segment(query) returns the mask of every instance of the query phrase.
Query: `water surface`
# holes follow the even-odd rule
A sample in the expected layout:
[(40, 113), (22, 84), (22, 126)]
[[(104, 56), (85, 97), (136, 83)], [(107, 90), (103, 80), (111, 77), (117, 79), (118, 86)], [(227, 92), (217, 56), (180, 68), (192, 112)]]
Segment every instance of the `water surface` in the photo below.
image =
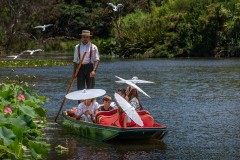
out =
[[(144, 107), (152, 114), (156, 121), (167, 125), (169, 131), (163, 141), (143, 142), (121, 142), (109, 143), (97, 142), (64, 132), (60, 126), (53, 121), (71, 81), (72, 70), (72, 66), (24, 68), (15, 68), (15, 74), (23, 75), (24, 74), (36, 75), (38, 79), (36, 83), (36, 91), (41, 94), (46, 96), (51, 100), (43, 106), (48, 110), (49, 125), (45, 132), (47, 137), (52, 145), (52, 149), (48, 159), (153, 159), (240, 159), (240, 63), (240, 59), (222, 59), (218, 60), (206, 59), (188, 59), (168, 60), (159, 59), (155, 60), (132, 60), (101, 62), (97, 74), (96, 88), (101, 88), (106, 90), (108, 94), (113, 97), (113, 93), (119, 88), (123, 88), (127, 85), (113, 83), (117, 80), (114, 75), (127, 79), (136, 76), (142, 79), (150, 80), (155, 82), (155, 84), (140, 84), (138, 85), (152, 97), (151, 100), (140, 93), (140, 97)], [(70, 148), (69, 153), (58, 154), (53, 148), (59, 144)], [(1, 78), (9, 74), (11, 68), (0, 68), (0, 74)], [(78, 104), (75, 102), (67, 101), (64, 108), (69, 108)], [(72, 91), (77, 89), (75, 85)], [(101, 103), (101, 98), (97, 100)]]

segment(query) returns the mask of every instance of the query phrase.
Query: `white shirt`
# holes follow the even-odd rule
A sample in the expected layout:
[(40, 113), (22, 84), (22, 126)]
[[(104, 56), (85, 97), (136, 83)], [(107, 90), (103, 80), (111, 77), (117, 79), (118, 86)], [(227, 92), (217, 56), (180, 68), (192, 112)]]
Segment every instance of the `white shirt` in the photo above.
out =
[(95, 102), (93, 102), (88, 106), (86, 106), (84, 102), (80, 103), (78, 106), (76, 116), (77, 114), (77, 116), (85, 113), (85, 111), (89, 110), (91, 114), (95, 114), (95, 110), (97, 110), (99, 106), (99, 104), (98, 103), (94, 101)]
[[(88, 42), (85, 46), (81, 41), (81, 43), (75, 46), (74, 51), (74, 57), (73, 62), (78, 63), (80, 63), (80, 61), (82, 58), (85, 52), (86, 52), (86, 55), (84, 59), (83, 64), (94, 63), (95, 61), (99, 61), (100, 59), (100, 58), (97, 46), (93, 44), (92, 45), (92, 56), (90, 60), (90, 42)], [(80, 59), (79, 61), (78, 48), (80, 44)]]
[(140, 105), (138, 100), (135, 96), (134, 98), (133, 98), (128, 102), (136, 109), (134, 110), (138, 110), (136, 111), (140, 110)]

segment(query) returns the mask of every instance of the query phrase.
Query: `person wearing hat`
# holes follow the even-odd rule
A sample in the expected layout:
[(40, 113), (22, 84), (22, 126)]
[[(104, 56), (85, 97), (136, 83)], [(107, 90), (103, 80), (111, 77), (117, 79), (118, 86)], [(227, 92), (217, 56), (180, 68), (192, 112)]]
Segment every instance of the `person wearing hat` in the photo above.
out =
[(106, 97), (105, 95), (102, 99), (103, 103), (98, 109), (98, 111), (109, 111), (115, 109), (111, 106), (112, 98), (111, 97), (106, 95)]
[(84, 59), (81, 67), (77, 75), (77, 89), (79, 90), (86, 89), (84, 88), (90, 89), (94, 88), (95, 84), (95, 77), (97, 69), (99, 64), (100, 58), (97, 46), (91, 43), (90, 40), (91, 35), (89, 30), (82, 30), (82, 34), (79, 34), (82, 36), (81, 43), (75, 46), (74, 53), (74, 61), (73, 59), (74, 65), (74, 70), (73, 75), (74, 75), (79, 64), (85, 52), (86, 52), (86, 55)]

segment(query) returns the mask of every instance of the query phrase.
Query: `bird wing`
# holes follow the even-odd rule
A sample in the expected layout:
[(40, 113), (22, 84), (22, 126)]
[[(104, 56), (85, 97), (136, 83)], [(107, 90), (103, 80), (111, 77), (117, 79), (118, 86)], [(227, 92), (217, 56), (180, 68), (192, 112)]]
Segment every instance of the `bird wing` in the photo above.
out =
[(43, 26), (35, 26), (37, 27), (33, 27), (36, 28), (43, 28)]
[(16, 56), (8, 56), (6, 57), (13, 58), (18, 57)]
[(22, 51), (22, 53), (27, 52), (33, 52), (30, 50), (24, 50), (26, 51)]
[(45, 51), (42, 49), (38, 49), (34, 50), (34, 52), (36, 52)]
[(46, 27), (53, 26), (53, 24), (48, 24), (46, 25), (44, 26)]
[(117, 8), (123, 8), (125, 6), (123, 4), (119, 4), (118, 3)]
[(106, 4), (114, 8), (117, 6), (112, 3), (108, 3)]

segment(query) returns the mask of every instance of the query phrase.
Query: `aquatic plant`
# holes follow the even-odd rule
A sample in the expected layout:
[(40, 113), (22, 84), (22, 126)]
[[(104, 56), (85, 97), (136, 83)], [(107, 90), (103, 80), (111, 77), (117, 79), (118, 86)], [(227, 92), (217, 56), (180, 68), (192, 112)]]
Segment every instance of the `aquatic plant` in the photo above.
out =
[(67, 61), (63, 61), (49, 60), (25, 60), (21, 61), (0, 61), (0, 67), (31, 67), (48, 66), (63, 66), (72, 65), (72, 60), (71, 62)]
[[(13, 69), (9, 77), (8, 77), (0, 83), (0, 159), (44, 159), (47, 157), (50, 145), (46, 143), (46, 139), (42, 137), (42, 133), (41, 128), (46, 125), (46, 110), (40, 106), (48, 100), (44, 97), (39, 95), (35, 92), (32, 91), (31, 85), (26, 82), (21, 81), (22, 77), (12, 75)], [(31, 76), (23, 75), (26, 77), (32, 78)]]

